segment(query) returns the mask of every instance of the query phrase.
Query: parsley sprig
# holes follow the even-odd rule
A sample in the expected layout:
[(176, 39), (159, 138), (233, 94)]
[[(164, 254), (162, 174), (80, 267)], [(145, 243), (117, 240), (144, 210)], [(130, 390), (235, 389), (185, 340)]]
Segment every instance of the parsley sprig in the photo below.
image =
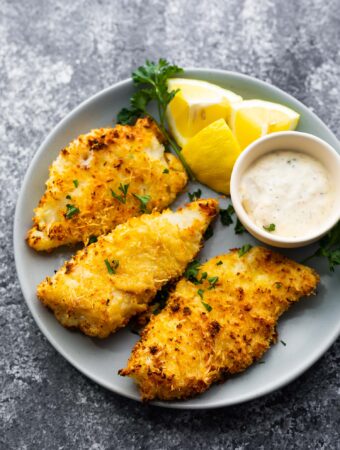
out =
[[(181, 152), (179, 147), (172, 138), (167, 130), (166, 123), (166, 111), (167, 107), (179, 90), (169, 91), (167, 82), (170, 77), (183, 72), (183, 69), (175, 65), (171, 65), (164, 59), (159, 59), (158, 63), (147, 60), (144, 65), (137, 68), (132, 74), (132, 78), (135, 86), (139, 88), (130, 99), (131, 107), (122, 109), (117, 116), (117, 122), (123, 124), (132, 124), (140, 117), (147, 116), (154, 120), (158, 126), (171, 147), (182, 163), (190, 178), (193, 180), (194, 176), (191, 170)], [(159, 120), (156, 120), (147, 110), (148, 104), (153, 101), (156, 102)]]

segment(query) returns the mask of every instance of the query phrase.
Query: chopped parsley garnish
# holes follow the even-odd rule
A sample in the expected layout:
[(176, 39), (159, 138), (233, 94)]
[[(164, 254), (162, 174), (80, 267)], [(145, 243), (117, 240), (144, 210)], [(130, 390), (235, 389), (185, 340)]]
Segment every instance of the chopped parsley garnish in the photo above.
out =
[(279, 341), (283, 344), (282, 345), (286, 346), (287, 344), (282, 340)]
[(197, 294), (203, 299), (204, 290), (202, 289), (198, 289)]
[(202, 304), (209, 313), (212, 309), (211, 305), (210, 305), (207, 303), (203, 301), (201, 301)]
[(216, 265), (218, 266), (223, 264), (223, 262), (221, 260), (217, 262)]
[(97, 242), (97, 240), (98, 240), (96, 236), (92, 235), (91, 235), (89, 239), (88, 244), (89, 245), (93, 243)]
[(119, 265), (119, 261), (117, 260), (112, 260), (111, 265), (110, 263), (107, 258), (106, 260), (105, 258), (104, 262), (109, 273), (110, 274), (115, 274), (117, 269)]
[(75, 215), (79, 213), (81, 211), (78, 208), (71, 204), (67, 204), (66, 206), (67, 210), (65, 214), (66, 219), (70, 219), (71, 218)]
[(201, 198), (202, 193), (201, 189), (197, 189), (199, 190), (193, 192), (193, 193), (188, 192), (188, 196), (190, 201), (192, 202), (197, 200)]
[(151, 200), (151, 196), (149, 195), (143, 195), (133, 194), (140, 202), (140, 212), (144, 213), (148, 212), (147, 207), (148, 202)]
[(235, 213), (233, 206), (231, 204), (225, 209), (220, 209), (220, 218), (222, 225), (227, 226), (228, 226), (233, 223), (233, 220), (231, 216)]
[(275, 285), (276, 288), (279, 289), (282, 287), (282, 283), (278, 282), (276, 282)]
[(76, 179), (72, 181), (74, 182), (73, 183), (76, 189), (79, 185), (79, 181)]
[(275, 231), (276, 227), (277, 226), (273, 223), (272, 223), (267, 226), (263, 226), (263, 227), (266, 231), (271, 232)]
[(327, 258), (330, 272), (334, 272), (337, 265), (340, 265), (340, 220), (319, 242), (319, 249), (312, 255), (304, 260), (304, 262), (314, 257), (323, 257)]
[(67, 194), (69, 195), (66, 195), (66, 199), (71, 200), (71, 195)]
[(164, 174), (168, 174), (169, 173), (169, 169), (165, 168), (163, 171)]
[[(156, 123), (171, 147), (182, 163), (190, 178), (194, 180), (193, 174), (185, 159), (181, 153), (180, 149), (176, 143), (168, 133), (166, 123), (166, 113), (167, 107), (179, 90), (168, 91), (168, 79), (175, 75), (183, 72), (183, 69), (175, 65), (171, 65), (164, 59), (159, 59), (158, 63), (146, 60), (145, 64), (139, 67), (132, 73), (132, 77), (134, 84), (138, 90), (134, 93), (130, 99), (130, 109), (124, 107), (117, 116), (118, 123), (125, 124), (134, 124), (139, 117), (151, 117)], [(153, 101), (156, 102), (158, 113), (158, 121), (147, 110), (148, 104)]]
[[(198, 277), (201, 265), (200, 261), (194, 260), (189, 264), (184, 273), (184, 276), (191, 282), (196, 285), (199, 285), (203, 283), (203, 281), (207, 280), (208, 281), (210, 285), (209, 290), (215, 288), (215, 286), (218, 280), (218, 276), (209, 277), (207, 272), (202, 272), (201, 275), (200, 280)], [(204, 290), (200, 289), (196, 292), (202, 297)]]
[(125, 204), (129, 186), (129, 184), (124, 184), (124, 186), (121, 182), (118, 188), (122, 195), (120, 195), (116, 194), (111, 188), (111, 193), (113, 197), (119, 201), (120, 203)]
[(206, 230), (203, 237), (205, 241), (206, 241), (212, 237), (214, 233), (213, 228), (214, 227), (210, 224)]
[(237, 219), (236, 224), (234, 230), (236, 234), (241, 234), (246, 231), (246, 230), (238, 218)]
[(213, 276), (215, 277), (209, 277), (208, 279), (208, 283), (209, 281), (210, 285), (209, 289), (214, 289), (216, 286), (216, 284), (219, 278), (218, 276)]
[(259, 361), (258, 364), (265, 364), (265, 361)]
[(252, 245), (250, 244), (246, 244), (244, 245), (239, 249), (238, 253), (239, 257), (241, 257), (248, 252), (249, 252), (249, 251), (252, 247)]
[(197, 282), (197, 276), (199, 272), (201, 265), (201, 263), (197, 260), (193, 260), (187, 267), (184, 273), (184, 275), (188, 280), (193, 282)]

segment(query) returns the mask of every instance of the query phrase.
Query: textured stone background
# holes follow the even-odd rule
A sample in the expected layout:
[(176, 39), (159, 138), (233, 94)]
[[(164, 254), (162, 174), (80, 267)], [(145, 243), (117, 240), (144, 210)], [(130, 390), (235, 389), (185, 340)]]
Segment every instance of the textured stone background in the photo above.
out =
[(12, 245), (12, 223), (16, 199), (26, 169), (43, 138), (66, 114), (87, 97), (129, 75), (131, 70), (147, 58), (165, 57), (184, 66), (201, 66), (236, 70), (273, 83), (300, 99), (317, 113), (339, 137), (340, 109), (338, 105), (340, 93), (340, 0), (307, 0), (282, 2), (271, 0), (155, 0), (122, 1), (80, 0), (66, 1), (0, 0), (0, 157), (1, 203), (0, 242), (1, 336), (0, 447), (4, 449), (134, 448), (138, 449), (205, 448), (339, 448), (340, 410), (340, 382), (339, 378), (340, 342), (336, 343), (319, 362), (297, 380), (278, 392), (247, 404), (214, 411), (190, 412), (165, 410), (132, 402), (106, 391), (82, 376), (49, 345), (37, 328), (24, 302), (15, 272)]

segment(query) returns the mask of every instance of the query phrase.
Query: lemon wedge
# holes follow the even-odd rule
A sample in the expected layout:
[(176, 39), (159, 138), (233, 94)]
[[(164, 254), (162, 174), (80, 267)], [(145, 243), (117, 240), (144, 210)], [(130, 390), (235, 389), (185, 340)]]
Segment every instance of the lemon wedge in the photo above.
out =
[(241, 102), (243, 98), (229, 90), (226, 90), (216, 85), (201, 80), (173, 78), (168, 80), (168, 88), (170, 91), (179, 89), (179, 91), (169, 105), (167, 109), (167, 118), (171, 132), (179, 145), (183, 146), (199, 131), (218, 119), (222, 118), (228, 121), (231, 113), (231, 105)]
[(253, 99), (255, 100), (246, 100), (232, 105), (232, 109), (230, 121), (230, 125), (233, 132), (240, 145), (242, 150), (248, 146), (251, 142), (264, 135), (275, 132), (282, 131), (294, 130), (299, 122), (300, 115), (291, 109), (285, 106), (279, 104), (261, 100)]
[(230, 194), (230, 178), (233, 166), (241, 151), (238, 143), (224, 119), (219, 119), (198, 132), (195, 136), (191, 138), (183, 148), (182, 153), (193, 172), (197, 180), (218, 192), (226, 194)]

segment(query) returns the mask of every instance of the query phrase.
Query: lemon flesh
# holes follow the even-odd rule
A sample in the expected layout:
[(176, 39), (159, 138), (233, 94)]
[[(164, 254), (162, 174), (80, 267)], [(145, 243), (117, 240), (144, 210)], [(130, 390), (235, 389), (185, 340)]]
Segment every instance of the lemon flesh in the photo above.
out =
[(226, 194), (230, 194), (230, 178), (233, 166), (241, 151), (240, 147), (224, 119), (219, 119), (198, 132), (195, 136), (191, 138), (183, 148), (182, 153), (193, 172), (197, 180), (218, 192)]
[(191, 138), (201, 130), (218, 119), (222, 118), (229, 121), (231, 112), (231, 104), (242, 102), (242, 97), (232, 92), (210, 83), (198, 80), (189, 79), (173, 78), (168, 81), (168, 88), (170, 91), (179, 89), (179, 91), (169, 105), (167, 109), (167, 118), (171, 132), (179, 145), (184, 146), (188, 141)]
[(260, 137), (267, 134), (280, 131), (294, 130), (299, 122), (300, 115), (291, 109), (285, 106), (267, 101), (257, 100), (246, 100), (231, 106), (232, 108), (230, 123), (233, 132), (243, 151), (246, 147), (251, 143)]

